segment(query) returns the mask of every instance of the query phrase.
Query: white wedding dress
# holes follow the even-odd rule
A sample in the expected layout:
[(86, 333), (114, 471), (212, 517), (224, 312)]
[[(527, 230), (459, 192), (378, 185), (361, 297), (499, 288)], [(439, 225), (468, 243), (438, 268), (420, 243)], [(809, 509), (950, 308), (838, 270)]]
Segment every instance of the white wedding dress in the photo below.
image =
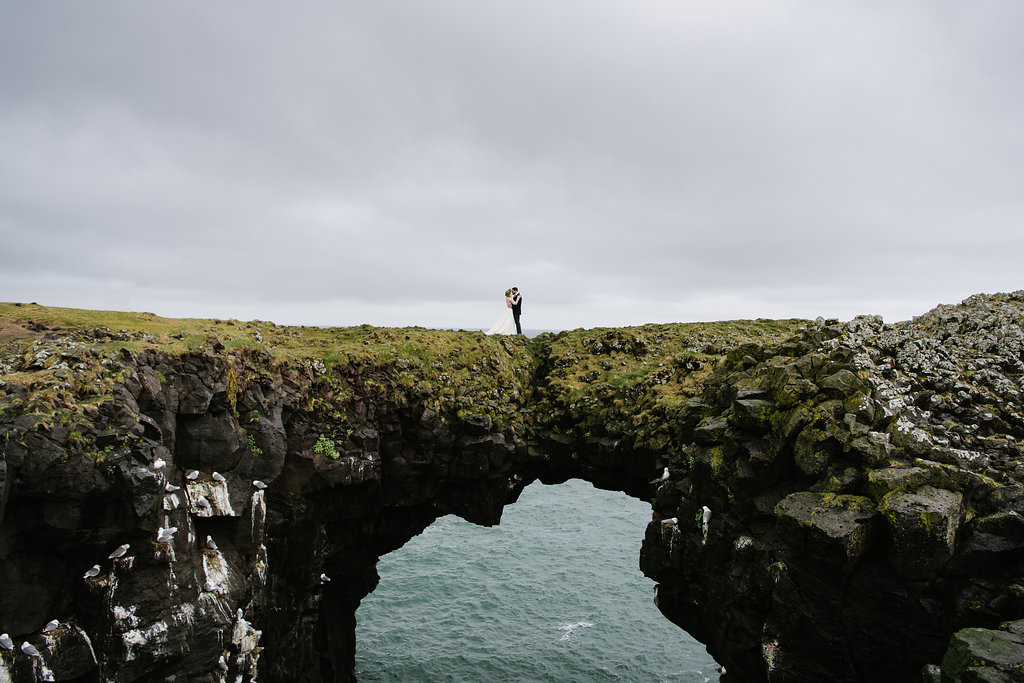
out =
[(511, 302), (511, 298), (506, 296), (506, 309), (504, 315), (484, 334), (491, 335), (510, 335), (515, 334), (515, 323), (512, 310), (510, 306)]

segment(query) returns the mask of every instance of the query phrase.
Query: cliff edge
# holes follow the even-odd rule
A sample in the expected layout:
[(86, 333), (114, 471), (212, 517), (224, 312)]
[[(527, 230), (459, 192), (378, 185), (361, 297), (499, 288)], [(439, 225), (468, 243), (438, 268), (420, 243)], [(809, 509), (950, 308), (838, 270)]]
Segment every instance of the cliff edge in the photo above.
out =
[(653, 502), (640, 565), (658, 583), (657, 603), (666, 616), (702, 641), (737, 680), (1018, 680), (1024, 658), (1024, 472), (1017, 440), (1024, 438), (1024, 293), (975, 297), (892, 326), (870, 317), (839, 321), (765, 320), (581, 330), (529, 339), (417, 328), (298, 328), (263, 322), (164, 319), (156, 316), (0, 303), (0, 631), (0, 680), (160, 680), (179, 675), (204, 680), (352, 680), (355, 609), (377, 583), (376, 561), (446, 513), (488, 526), (534, 479), (554, 483), (576, 477)]

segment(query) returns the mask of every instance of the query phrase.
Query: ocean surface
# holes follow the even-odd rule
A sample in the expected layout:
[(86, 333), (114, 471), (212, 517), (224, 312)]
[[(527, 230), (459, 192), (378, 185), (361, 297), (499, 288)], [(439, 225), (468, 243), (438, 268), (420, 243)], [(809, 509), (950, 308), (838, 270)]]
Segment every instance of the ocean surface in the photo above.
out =
[(516, 503), (505, 508), (500, 525), (488, 528), (473, 525), (451, 515), (440, 519), (400, 549), (381, 558), (378, 568), (382, 583), (363, 601), (357, 613), (356, 671), (359, 681), (549, 681), (553, 682), (666, 681), (705, 683), (718, 680), (717, 665), (700, 644), (662, 616), (653, 603), (653, 583), (638, 569), (639, 551), (650, 512), (649, 504), (575, 480), (556, 486), (531, 484)]

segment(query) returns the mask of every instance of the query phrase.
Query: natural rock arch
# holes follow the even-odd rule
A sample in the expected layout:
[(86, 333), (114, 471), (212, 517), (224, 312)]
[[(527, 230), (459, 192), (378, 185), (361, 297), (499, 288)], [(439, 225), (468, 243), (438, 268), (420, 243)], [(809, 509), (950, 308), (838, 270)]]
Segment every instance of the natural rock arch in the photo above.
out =
[[(295, 330), (264, 323), (207, 322), (202, 335), (168, 332), (169, 323), (143, 313), (129, 320), (124, 331), (71, 325), (57, 309), (3, 310), (25, 334), (2, 350), (0, 514), (5, 591), (0, 596), (0, 628), (40, 649), (41, 658), (0, 649), (0, 665), (11, 680), (37, 680), (44, 666), (58, 679), (138, 680), (166, 675), (251, 674), (271, 680), (349, 680), (352, 670), (355, 607), (373, 586), (375, 560), (446, 513), (489, 525), (528, 482), (576, 477), (653, 501), (656, 517), (648, 527), (640, 562), (659, 584), (658, 605), (742, 680), (902, 680), (941, 660), (951, 680), (981, 662), (991, 677), (1016, 663), (975, 643), (1023, 646), (1024, 474), (1018, 440), (1024, 437), (1024, 293), (976, 297), (894, 326), (868, 317), (849, 322), (758, 321), (577, 331), (527, 340), (418, 329)], [(170, 541), (159, 541), (157, 530), (178, 528)], [(62, 623), (45, 634), (39, 628), (54, 616)], [(106, 558), (126, 542), (125, 557)]]

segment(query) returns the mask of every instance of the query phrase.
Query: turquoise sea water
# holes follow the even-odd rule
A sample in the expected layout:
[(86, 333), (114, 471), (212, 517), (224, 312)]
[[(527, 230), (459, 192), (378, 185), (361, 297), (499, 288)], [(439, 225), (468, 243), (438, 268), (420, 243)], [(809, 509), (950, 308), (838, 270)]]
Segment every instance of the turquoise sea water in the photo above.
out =
[(594, 489), (589, 483), (573, 480), (559, 486), (530, 485), (515, 504), (505, 508), (500, 526), (483, 528), (451, 516), (442, 518), (402, 548), (380, 559), (381, 585), (364, 600), (357, 613), (357, 675), (360, 681), (673, 681), (701, 683), (718, 680), (717, 665), (700, 644), (662, 617), (653, 603), (653, 582), (640, 573), (637, 558), (651, 506), (622, 494)]

